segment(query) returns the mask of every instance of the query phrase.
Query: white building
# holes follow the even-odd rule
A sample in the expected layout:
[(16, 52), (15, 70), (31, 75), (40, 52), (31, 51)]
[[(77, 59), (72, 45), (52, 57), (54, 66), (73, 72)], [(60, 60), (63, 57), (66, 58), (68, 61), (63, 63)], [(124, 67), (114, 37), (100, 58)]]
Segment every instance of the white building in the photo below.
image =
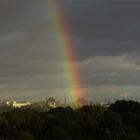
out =
[(32, 104), (29, 102), (19, 102), (13, 101), (12, 103), (12, 107), (16, 107), (19, 108), (30, 105)]
[(29, 102), (19, 102), (7, 100), (3, 102), (3, 105), (14, 107), (20, 108), (26, 106), (31, 105), (31, 103)]

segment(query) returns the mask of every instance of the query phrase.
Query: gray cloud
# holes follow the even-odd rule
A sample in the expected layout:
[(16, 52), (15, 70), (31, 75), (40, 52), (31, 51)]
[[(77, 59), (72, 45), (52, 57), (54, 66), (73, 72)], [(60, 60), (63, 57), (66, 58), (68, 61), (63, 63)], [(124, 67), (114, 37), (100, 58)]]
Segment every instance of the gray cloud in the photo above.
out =
[[(59, 2), (69, 27), (70, 36), (73, 43), (73, 47), (76, 57), (75, 62), (79, 68), (80, 78), (82, 84), (83, 82), (83, 90), (87, 91), (85, 97), (89, 98), (91, 97), (102, 100), (104, 98), (112, 94), (111, 99), (127, 97), (136, 99), (139, 95), (138, 93), (139, 89), (138, 87), (140, 83), (140, 63), (139, 59), (140, 47), (140, 43), (139, 39), (140, 33), (140, 20), (139, 16), (140, 10), (140, 2), (127, 0), (120, 1), (114, 0), (99, 0), (101, 1), (93, 0), (61, 0)], [(55, 36), (56, 32), (52, 27), (51, 15), (49, 8), (51, 8), (47, 1), (16, 1), (13, 0), (9, 1), (0, 1), (0, 70), (0, 91), (2, 99), (9, 98), (23, 99), (28, 97), (32, 100), (43, 99), (44, 96), (49, 96), (54, 95), (60, 99), (69, 94), (68, 84), (66, 80), (69, 74), (64, 67), (67, 62), (62, 56), (61, 47)]]

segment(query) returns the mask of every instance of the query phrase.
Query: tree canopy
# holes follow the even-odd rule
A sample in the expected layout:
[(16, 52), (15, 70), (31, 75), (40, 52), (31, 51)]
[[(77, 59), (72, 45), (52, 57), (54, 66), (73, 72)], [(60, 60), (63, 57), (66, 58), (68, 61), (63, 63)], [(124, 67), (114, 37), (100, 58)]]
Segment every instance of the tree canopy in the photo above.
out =
[(0, 113), (0, 140), (125, 140), (123, 139), (130, 140), (140, 140), (140, 103), (134, 101), (130, 101), (120, 100), (122, 101), (117, 101), (108, 108), (103, 107), (99, 106), (85, 106), (81, 108), (77, 109), (73, 109), (70, 107), (63, 108), (61, 107), (55, 108), (45, 112), (41, 112), (30, 109), (20, 110), (22, 109), (14, 109), (7, 112)]

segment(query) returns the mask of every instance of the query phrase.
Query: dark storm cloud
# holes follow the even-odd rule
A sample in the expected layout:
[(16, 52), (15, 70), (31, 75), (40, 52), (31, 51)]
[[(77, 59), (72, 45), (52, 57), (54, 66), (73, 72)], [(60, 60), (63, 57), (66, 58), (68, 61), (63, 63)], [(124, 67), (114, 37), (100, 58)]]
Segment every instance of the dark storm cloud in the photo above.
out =
[[(138, 39), (138, 37), (135, 37), (130, 34), (125, 34), (125, 37), (121, 34), (126, 32), (123, 31), (127, 30), (138, 31), (137, 26), (139, 27), (140, 20), (139, 17), (139, 13), (140, 11), (139, 6), (140, 2), (138, 1), (124, 1), (119, 1), (115, 2), (109, 1), (110, 2), (90, 1), (79, 1), (81, 2), (75, 1), (71, 1), (63, 6), (64, 8), (66, 17), (70, 26), (71, 26), (72, 32), (81, 36), (82, 35), (87, 37), (91, 37), (113, 39), (118, 39), (120, 40), (122, 36), (124, 40), (126, 38), (132, 37), (132, 39)], [(116, 32), (114, 34), (114, 31), (118, 31)], [(118, 32), (121, 30), (121, 33)]]
[[(43, 4), (38, 1), (22, 0), (16, 1), (18, 0), (0, 0), (0, 32), (1, 30), (0, 34), (3, 34), (15, 31), (20, 31), (24, 30), (25, 31), (29, 31), (36, 27), (41, 23), (44, 16), (46, 17), (46, 15), (44, 15), (43, 8)], [(42, 6), (42, 8), (39, 7)]]
[(94, 39), (96, 38), (91, 39), (87, 39), (75, 37), (75, 49), (79, 57), (79, 60), (87, 59), (88, 57), (97, 56), (106, 56), (121, 55), (125, 54), (134, 55), (139, 55), (140, 51), (140, 41), (135, 41), (135, 42), (130, 40), (124, 41), (111, 40), (105, 39)]
[[(61, 5), (64, 11), (64, 14), (69, 25), (72, 38), (75, 44), (75, 49), (77, 54), (79, 54), (77, 59), (84, 59), (89, 56), (98, 55), (119, 55), (125, 53), (135, 53), (135, 52), (139, 53), (139, 49), (140, 41), (139, 42), (140, 30), (139, 26), (140, 24), (140, 20), (139, 16), (140, 10), (139, 5), (140, 7), (140, 1), (132, 1), (128, 0), (122, 1), (107, 0), (101, 1), (87, 0), (89, 1), (81, 0), (73, 1), (65, 0), (67, 1), (62, 0)], [(6, 32), (21, 31), (23, 30), (27, 32), (39, 32), (37, 26), (42, 26), (44, 21), (44, 27), (49, 28), (49, 22), (47, 22), (48, 13), (47, 8), (47, 1), (40, 1), (42, 2), (37, 1), (33, 2), (34, 1), (12, 1), (10, 2), (1, 2), (0, 8), (0, 12), (1, 22), (0, 21), (1, 34)]]
[(72, 1), (68, 3), (63, 6), (65, 10), (65, 15), (71, 28), (71, 33), (74, 34), (75, 48), (76, 51), (79, 52), (81, 57), (83, 56), (84, 58), (89, 56), (98, 55), (118, 55), (126, 53), (134, 53), (138, 52), (139, 54), (139, 47), (140, 43), (139, 39), (140, 33), (140, 20), (139, 16), (140, 10), (140, 2), (138, 1), (84, 1), (80, 1), (80, 3)]

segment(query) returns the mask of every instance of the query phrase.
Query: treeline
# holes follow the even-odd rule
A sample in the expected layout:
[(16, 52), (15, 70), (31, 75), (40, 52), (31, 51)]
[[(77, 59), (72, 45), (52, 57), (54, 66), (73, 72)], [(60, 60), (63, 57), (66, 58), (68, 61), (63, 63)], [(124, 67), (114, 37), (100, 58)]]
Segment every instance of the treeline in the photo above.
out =
[(32, 110), (27, 109), (25, 110), (15, 109), (8, 112), (5, 112), (0, 115), (0, 140), (140, 140), (140, 103), (132, 101), (128, 101), (122, 100), (123, 101), (118, 101), (110, 106), (109, 108), (105, 108), (100, 106), (85, 106), (79, 109), (73, 109), (69, 107), (65, 108), (56, 108), (46, 112), (39, 112)]

